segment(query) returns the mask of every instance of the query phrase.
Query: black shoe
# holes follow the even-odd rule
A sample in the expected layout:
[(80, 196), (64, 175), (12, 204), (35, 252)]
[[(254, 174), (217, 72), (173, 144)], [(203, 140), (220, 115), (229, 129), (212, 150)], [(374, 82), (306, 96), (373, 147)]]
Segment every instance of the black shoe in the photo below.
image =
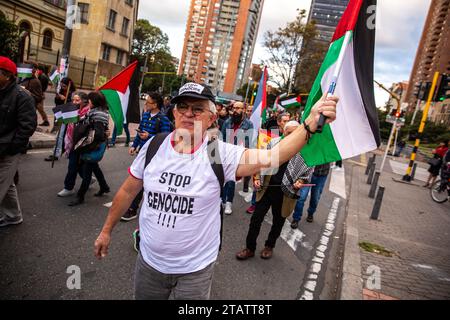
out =
[(105, 194), (111, 193), (110, 192), (110, 188), (106, 189), (102, 190), (102, 189), (98, 192), (93, 195), (96, 197), (101, 197)]
[(49, 122), (48, 121), (44, 121), (40, 124), (38, 125), (40, 126), (50, 126)]
[(57, 161), (58, 159), (58, 157), (51, 155), (46, 158), (44, 160), (49, 162), (53, 161)]
[(68, 206), (72, 207), (80, 205), (83, 203), (84, 203), (84, 198), (77, 197), (77, 199), (69, 203)]
[(314, 221), (313, 216), (314, 215), (308, 215), (307, 219), (306, 220), (307, 222), (312, 223)]
[(291, 224), (291, 228), (293, 229), (297, 229), (298, 227), (298, 222), (300, 221), (296, 220), (293, 220)]
[(137, 218), (138, 215), (137, 210), (133, 209), (134, 208), (129, 208), (125, 214), (121, 217), (121, 220), (127, 222)]

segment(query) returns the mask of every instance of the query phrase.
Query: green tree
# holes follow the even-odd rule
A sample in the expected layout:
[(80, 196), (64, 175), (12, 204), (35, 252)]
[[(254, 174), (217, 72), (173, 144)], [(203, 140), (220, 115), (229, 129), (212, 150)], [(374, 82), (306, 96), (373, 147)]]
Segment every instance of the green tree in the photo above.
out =
[(292, 91), (295, 81), (296, 69), (300, 61), (302, 45), (310, 43), (311, 39), (315, 38), (317, 33), (316, 28), (314, 23), (303, 23), (303, 20), (306, 16), (306, 10), (300, 10), (295, 20), (287, 24), (285, 28), (279, 28), (276, 32), (268, 31), (264, 36), (264, 46), (269, 54), (269, 59), (263, 62), (270, 67), (270, 71), (273, 76), (271, 79), (282, 91)]
[(19, 31), (17, 26), (13, 22), (9, 20), (2, 14), (0, 14), (0, 43), (2, 44), (0, 47), (0, 55), (5, 56), (9, 58), (14, 61), (17, 61), (19, 49)]
[(170, 52), (168, 45), (168, 38), (167, 34), (163, 33), (159, 27), (152, 25), (148, 20), (142, 19), (138, 19), (134, 33), (132, 52), (133, 56), (136, 57), (145, 58), (146, 56), (150, 56), (161, 50), (168, 52)]

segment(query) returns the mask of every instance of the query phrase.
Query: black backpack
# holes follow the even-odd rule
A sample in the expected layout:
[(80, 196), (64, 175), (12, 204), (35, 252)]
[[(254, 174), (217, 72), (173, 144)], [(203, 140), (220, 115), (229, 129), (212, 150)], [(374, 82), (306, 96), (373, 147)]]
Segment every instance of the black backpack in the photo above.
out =
[[(220, 193), (222, 196), (225, 181), (223, 167), (221, 162), (219, 150), (218, 145), (218, 140), (215, 139), (208, 142), (208, 155), (211, 165), (212, 169), (216, 176), (220, 185)], [(170, 133), (164, 132), (165, 133), (160, 133), (154, 136), (148, 147), (146, 155), (145, 164), (145, 168), (146, 168), (158, 151), (160, 146), (164, 141)], [(223, 222), (223, 208), (221, 205), (220, 210), (221, 227), (220, 230), (220, 241), (219, 252), (222, 246)]]

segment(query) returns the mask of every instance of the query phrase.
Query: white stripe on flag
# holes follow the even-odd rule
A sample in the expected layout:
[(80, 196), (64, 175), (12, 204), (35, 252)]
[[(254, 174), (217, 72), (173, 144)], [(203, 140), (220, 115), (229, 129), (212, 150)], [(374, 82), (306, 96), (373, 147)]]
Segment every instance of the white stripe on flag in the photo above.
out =
[(78, 117), (79, 113), (78, 115), (78, 110), (74, 111), (71, 111), (62, 113), (63, 120), (64, 119), (68, 119)]
[[(354, 62), (353, 49), (353, 40), (347, 47), (344, 59), (343, 64), (334, 95), (340, 98), (337, 108), (337, 119), (330, 125), (334, 139), (340, 154), (343, 159), (347, 159), (358, 155), (362, 153), (371, 151), (377, 148), (376, 142), (368, 120), (357, 80)], [(329, 68), (322, 78), (321, 86), (323, 92), (328, 91), (328, 87), (331, 82), (336, 63)]]
[(281, 102), (281, 105), (284, 106), (298, 103), (297, 98), (291, 98), (293, 99), (286, 100)]
[(121, 102), (121, 106), (124, 118), (124, 123), (128, 122), (127, 121), (127, 116), (126, 118), (128, 106), (129, 103), (130, 91), (129, 85), (126, 90), (125, 94), (123, 94), (119, 91), (117, 91), (118, 94)]

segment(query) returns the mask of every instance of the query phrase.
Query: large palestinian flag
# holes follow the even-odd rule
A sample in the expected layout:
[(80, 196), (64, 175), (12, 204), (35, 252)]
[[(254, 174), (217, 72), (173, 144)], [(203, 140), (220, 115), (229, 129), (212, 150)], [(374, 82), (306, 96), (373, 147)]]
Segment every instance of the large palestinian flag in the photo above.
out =
[[(334, 94), (340, 98), (337, 108), (337, 119), (329, 125), (325, 125), (323, 132), (313, 135), (308, 144), (302, 149), (301, 153), (308, 165), (312, 166), (336, 161), (353, 157), (375, 149), (380, 145), (380, 139), (377, 113), (374, 95), (373, 74), (375, 34), (375, 12), (376, 0), (350, 0), (348, 5), (337, 27), (331, 44), (309, 96), (308, 102), (302, 119), (307, 119), (312, 107), (328, 90), (330, 85), (334, 80), (337, 85)], [(338, 64), (338, 57), (343, 49), (342, 69), (337, 79), (333, 79), (333, 74)]]
[(265, 67), (259, 85), (258, 90), (250, 120), (252, 122), (254, 131), (254, 141), (257, 140), (257, 148), (264, 149), (271, 139), (271, 134), (266, 130), (261, 129), (262, 125), (266, 122), (267, 118), (267, 86), (268, 74), (267, 67)]
[[(123, 124), (133, 122), (139, 123), (140, 112), (139, 109), (138, 74), (137, 69), (138, 61), (135, 61), (99, 89), (105, 95), (109, 108), (109, 112), (114, 122), (118, 136), (122, 133), (123, 128)], [(137, 112), (137, 120), (136, 117), (136, 110)]]

